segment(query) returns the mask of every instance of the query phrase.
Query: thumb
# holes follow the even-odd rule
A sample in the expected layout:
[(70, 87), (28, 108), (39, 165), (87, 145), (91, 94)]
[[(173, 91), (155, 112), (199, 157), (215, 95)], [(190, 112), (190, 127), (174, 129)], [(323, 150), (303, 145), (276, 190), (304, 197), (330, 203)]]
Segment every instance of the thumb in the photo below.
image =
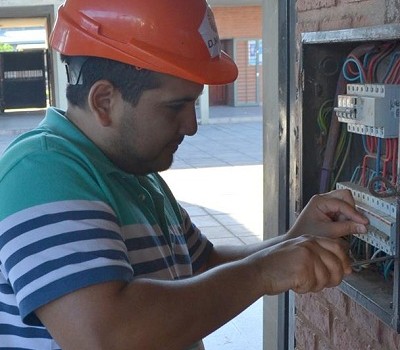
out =
[(333, 238), (336, 238), (348, 235), (355, 234), (363, 234), (367, 233), (367, 226), (363, 224), (356, 223), (352, 221), (347, 220), (345, 221), (341, 221), (326, 223), (324, 228), (326, 232), (329, 232), (329, 236)]

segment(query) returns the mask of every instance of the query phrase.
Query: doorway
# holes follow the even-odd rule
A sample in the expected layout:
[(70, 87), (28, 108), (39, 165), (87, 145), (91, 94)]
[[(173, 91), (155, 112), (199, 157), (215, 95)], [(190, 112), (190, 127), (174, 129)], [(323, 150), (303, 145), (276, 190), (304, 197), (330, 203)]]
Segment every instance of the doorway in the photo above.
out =
[(54, 6), (11, 7), (2, 7), (0, 21), (0, 112), (18, 109), (41, 109), (53, 104), (54, 100), (54, 83), (51, 52), (48, 48), (48, 39), (50, 29), (54, 20)]
[[(210, 106), (234, 105), (234, 83), (224, 85), (213, 85), (209, 86), (209, 102)], [(233, 39), (231, 40), (221, 40), (222, 50), (226, 52), (230, 57), (234, 57), (234, 50)]]

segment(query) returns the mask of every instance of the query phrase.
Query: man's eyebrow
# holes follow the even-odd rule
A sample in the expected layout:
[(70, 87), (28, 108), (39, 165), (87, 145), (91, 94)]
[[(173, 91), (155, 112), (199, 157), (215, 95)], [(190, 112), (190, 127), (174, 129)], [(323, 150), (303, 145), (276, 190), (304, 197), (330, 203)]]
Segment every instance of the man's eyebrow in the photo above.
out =
[(196, 96), (185, 96), (178, 98), (171, 98), (169, 101), (168, 99), (162, 102), (169, 104), (167, 103), (177, 103), (192, 102), (197, 100), (203, 93), (203, 92)]

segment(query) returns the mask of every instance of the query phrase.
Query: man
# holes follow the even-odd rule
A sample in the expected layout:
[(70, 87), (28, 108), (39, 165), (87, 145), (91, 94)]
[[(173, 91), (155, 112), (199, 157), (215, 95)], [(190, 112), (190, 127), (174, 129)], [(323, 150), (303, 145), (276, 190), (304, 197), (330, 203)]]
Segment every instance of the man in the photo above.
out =
[(222, 325), (265, 294), (277, 294), (291, 289), (301, 294), (337, 285), (351, 270), (341, 236), (365, 231), (366, 219), (355, 211), (353, 199), (348, 191), (338, 191), (313, 198), (288, 233), (273, 240), (245, 247), (213, 247), (191, 221), (184, 209), (178, 204), (158, 173), (170, 167), (175, 152), (185, 136), (196, 134), (195, 102), (203, 90), (203, 84), (225, 84), (236, 79), (237, 69), (232, 60), (222, 52), (212, 13), (205, 0), (114, 0), (67, 0), (61, 8), (51, 39), (51, 46), (61, 53), (67, 68), (69, 83), (67, 88), (68, 108), (66, 112), (51, 107), (40, 126), (13, 142), (3, 156), (0, 168), (1, 221), (0, 226), (0, 346), (7, 348), (36, 349), (203, 349), (202, 338)]

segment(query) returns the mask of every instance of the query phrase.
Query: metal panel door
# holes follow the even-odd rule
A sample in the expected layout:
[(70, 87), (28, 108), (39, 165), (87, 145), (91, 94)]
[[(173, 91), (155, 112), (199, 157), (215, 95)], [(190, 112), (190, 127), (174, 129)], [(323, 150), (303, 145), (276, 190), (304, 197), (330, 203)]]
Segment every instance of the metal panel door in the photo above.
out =
[(34, 50), (36, 51), (12, 52), (4, 52), (0, 54), (0, 112), (6, 109), (37, 108), (43, 108), (47, 106), (47, 95), (48, 87), (46, 69), (46, 50)]

